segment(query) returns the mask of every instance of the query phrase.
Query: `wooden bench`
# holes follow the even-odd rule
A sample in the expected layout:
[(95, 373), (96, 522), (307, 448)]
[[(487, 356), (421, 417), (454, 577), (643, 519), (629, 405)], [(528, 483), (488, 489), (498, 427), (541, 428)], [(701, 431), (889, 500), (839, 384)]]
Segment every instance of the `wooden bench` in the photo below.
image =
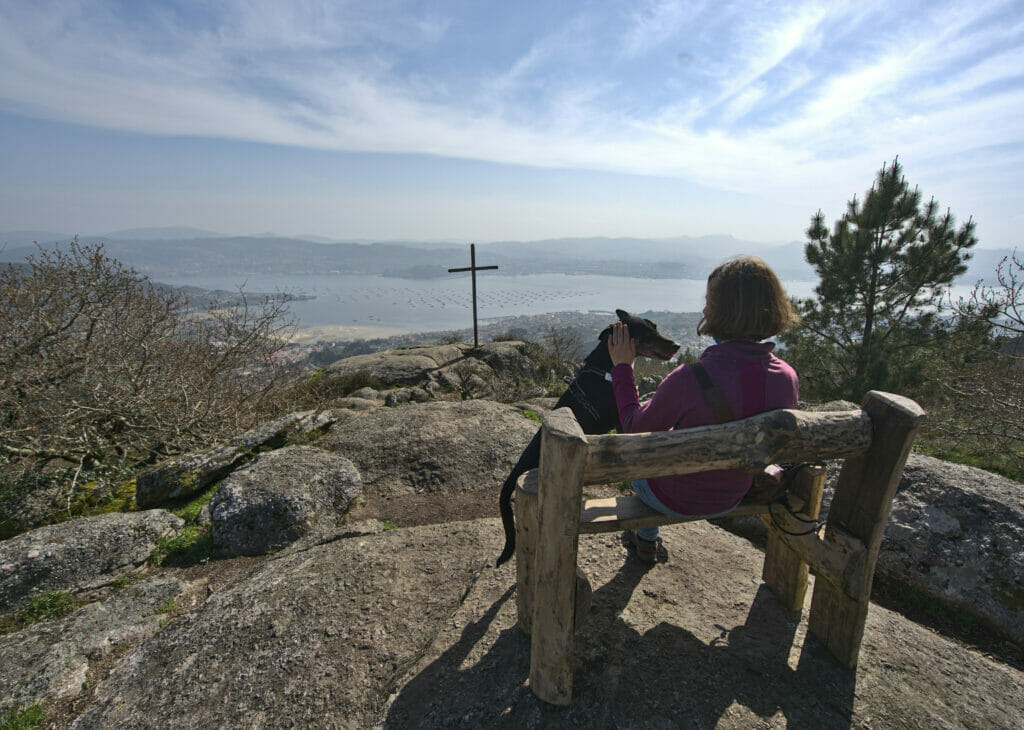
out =
[[(875, 564), (895, 489), (924, 412), (913, 400), (875, 390), (866, 395), (861, 410), (822, 412), (779, 410), (724, 424), (677, 431), (639, 434), (585, 435), (568, 407), (553, 411), (544, 421), (539, 469), (522, 476), (516, 494), (517, 538), (516, 542), (518, 623), (531, 637), (530, 688), (540, 699), (563, 706), (571, 701), (574, 625), (578, 590), (590, 589), (577, 576), (578, 535), (685, 521), (653, 512), (634, 496), (582, 501), (583, 486), (720, 469), (740, 469), (754, 474), (773, 463), (798, 463), (845, 459), (823, 531), (807, 532), (807, 524), (776, 507), (770, 517), (768, 504), (742, 504), (729, 515), (760, 514), (770, 529), (762, 577), (789, 610), (802, 610), (809, 569), (817, 574), (809, 617), (809, 629), (845, 667), (856, 666), (867, 613)], [(800, 471), (789, 493), (799, 519), (817, 520), (825, 478), (824, 468), (814, 467)]]

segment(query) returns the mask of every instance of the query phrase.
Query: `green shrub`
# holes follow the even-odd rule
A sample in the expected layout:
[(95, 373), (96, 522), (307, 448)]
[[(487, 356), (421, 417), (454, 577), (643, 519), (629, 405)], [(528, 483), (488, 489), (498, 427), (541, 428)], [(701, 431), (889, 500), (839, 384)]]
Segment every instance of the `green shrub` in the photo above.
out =
[(44, 726), (47, 719), (43, 710), (39, 705), (35, 704), (26, 707), (11, 709), (0, 716), (0, 730), (33, 730)]

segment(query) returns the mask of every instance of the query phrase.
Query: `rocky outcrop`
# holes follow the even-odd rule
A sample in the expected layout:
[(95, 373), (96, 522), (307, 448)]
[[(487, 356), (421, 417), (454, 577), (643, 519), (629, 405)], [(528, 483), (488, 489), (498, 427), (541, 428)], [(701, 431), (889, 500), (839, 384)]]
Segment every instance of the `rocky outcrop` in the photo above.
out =
[(133, 574), (143, 567), (156, 546), (159, 539), (173, 535), (183, 527), (183, 520), (163, 510), (150, 510), (142, 512), (105, 514), (38, 528), (0, 543), (0, 612), (10, 611), (26, 603), (32, 595), (60, 590), (77, 592), (95, 589), (110, 584), (119, 578)]
[(280, 727), (285, 725), (327, 727), (371, 727), (374, 710), (381, 706), (400, 675), (419, 658), (444, 622), (449, 621), (486, 562), (484, 555), (499, 549), (496, 525), (457, 523), (426, 530), (395, 530), (371, 537), (345, 539), (273, 556), (246, 579), (216, 593), (186, 620), (173, 623), (144, 645), (99, 688), (97, 707), (75, 723), (78, 728), (139, 727)]
[(369, 374), (386, 388), (405, 386), (416, 386), (432, 390), (437, 388), (460, 389), (469, 387), (471, 378), (479, 379), (478, 387), (483, 387), (487, 378), (493, 376), (527, 376), (533, 372), (535, 365), (527, 355), (525, 343), (514, 341), (487, 343), (476, 349), (466, 344), (424, 346), (359, 355), (337, 361), (324, 370), (319, 377), (326, 383), (338, 381), (360, 374)]
[(1020, 641), (1024, 634), (1024, 491), (1020, 484), (988, 472), (922, 455), (912, 455), (904, 470), (883, 541), (876, 574), (878, 582), (914, 590), (943, 605), (978, 618), (1010, 640)]
[(397, 409), (378, 409), (367, 413), (355, 421), (334, 426), (320, 443), (319, 447), (349, 458), (357, 466), (366, 488), (385, 495), (398, 495), (419, 492), (445, 493), (484, 490), (496, 491), (519, 456), (538, 428), (538, 424), (529, 420), (515, 407), (488, 401), (412, 403)]
[(302, 411), (293, 413), (254, 428), (224, 443), (203, 451), (191, 453), (167, 460), (151, 470), (140, 474), (137, 479), (136, 502), (140, 508), (152, 507), (201, 492), (252, 458), (260, 449), (281, 447), (289, 440), (317, 431), (325, 429), (338, 420), (331, 412)]
[(200, 452), (193, 452), (165, 461), (152, 470), (141, 474), (137, 478), (136, 502), (140, 508), (151, 507), (201, 492), (242, 464), (251, 456), (250, 450), (237, 446), (222, 444)]
[(291, 440), (319, 431), (325, 430), (337, 420), (336, 415), (329, 411), (318, 412), (313, 410), (292, 413), (275, 420), (257, 426), (244, 433), (229, 440), (229, 445), (251, 450), (279, 448)]
[(199, 493), (250, 461), (261, 450), (279, 448), (289, 441), (313, 432), (323, 431), (333, 424), (353, 422), (364, 412), (376, 410), (380, 405), (391, 406), (429, 402), (437, 393), (457, 397), (490, 392), (489, 382), (497, 377), (521, 377), (532, 372), (534, 364), (526, 355), (524, 343), (509, 341), (486, 344), (477, 349), (465, 344), (428, 346), (366, 354), (338, 361), (317, 376), (326, 383), (360, 374), (370, 374), (387, 389), (382, 391), (365, 386), (332, 403), (338, 410), (321, 412), (307, 411), (293, 413), (255, 428), (222, 444), (167, 460), (137, 477), (136, 502), (142, 508), (158, 506)]
[(555, 708), (536, 699), (528, 687), (530, 640), (516, 627), (513, 568), (491, 569), (486, 558), (500, 547), (501, 531), (496, 519), (404, 529), (286, 549), (147, 640), (101, 682), (74, 727), (320, 727), (324, 728), (493, 727), (676, 727), (681, 717), (694, 726), (727, 728), (767, 727), (936, 726), (1009, 727), (1024, 716), (1024, 672), (1002, 665), (875, 605), (871, 608), (857, 671), (838, 666), (817, 642), (805, 640), (806, 624), (785, 611), (760, 583), (761, 554), (741, 539), (703, 523), (663, 528), (671, 560), (649, 570), (628, 558), (616, 535), (588, 536), (580, 541), (580, 561), (595, 587), (592, 612), (577, 637), (573, 705)]
[(333, 526), (345, 515), (353, 501), (362, 494), (362, 485), (359, 473), (349, 459), (308, 446), (292, 446), (261, 455), (244, 467), (225, 478), (210, 501), (211, 533), (213, 545), (224, 555), (257, 555), (281, 548), (323, 526)]
[(190, 601), (187, 584), (173, 577), (161, 577), (141, 581), (125, 588), (104, 601), (86, 605), (60, 620), (43, 623), (0, 638), (0, 654), (3, 658), (3, 670), (0, 674), (0, 712), (19, 706), (77, 696), (82, 692), (91, 662), (102, 659), (114, 650), (137, 644), (157, 631), (178, 603)]

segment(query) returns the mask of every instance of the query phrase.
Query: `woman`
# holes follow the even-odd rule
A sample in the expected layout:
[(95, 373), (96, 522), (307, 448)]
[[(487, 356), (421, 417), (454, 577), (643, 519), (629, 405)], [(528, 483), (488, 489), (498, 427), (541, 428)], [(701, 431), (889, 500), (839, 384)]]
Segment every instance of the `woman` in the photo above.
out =
[[(733, 419), (741, 419), (769, 410), (795, 407), (798, 399), (798, 378), (793, 368), (772, 353), (775, 343), (764, 341), (800, 321), (776, 275), (764, 261), (754, 256), (745, 256), (722, 263), (708, 278), (705, 307), (697, 334), (712, 336), (716, 343), (701, 354), (700, 363), (713, 385), (719, 391)], [(623, 432), (632, 433), (690, 428), (720, 422), (721, 409), (708, 404), (693, 365), (682, 365), (669, 374), (648, 402), (640, 405), (631, 367), (637, 352), (625, 325), (616, 324), (607, 342), (613, 365), (611, 376)], [(658, 512), (676, 516), (711, 517), (724, 515), (738, 505), (752, 484), (752, 476), (737, 470), (720, 470), (680, 476), (636, 481), (633, 485), (642, 501)], [(666, 557), (656, 526), (627, 533), (641, 561), (653, 563)]]

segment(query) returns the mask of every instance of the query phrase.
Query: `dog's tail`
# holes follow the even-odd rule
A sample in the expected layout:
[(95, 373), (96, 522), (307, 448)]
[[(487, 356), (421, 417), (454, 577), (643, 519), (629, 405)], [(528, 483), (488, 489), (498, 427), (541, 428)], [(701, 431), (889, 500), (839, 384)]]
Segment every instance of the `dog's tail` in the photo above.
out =
[(505, 534), (505, 545), (496, 562), (496, 567), (501, 565), (513, 555), (515, 550), (515, 525), (511, 502), (511, 497), (517, 481), (520, 474), (513, 470), (503, 485), (499, 499), (499, 507)]
[(519, 477), (529, 470), (538, 466), (539, 462), (541, 432), (540, 428), (524, 450), (516, 464), (502, 486), (499, 499), (499, 509), (505, 534), (505, 547), (496, 562), (496, 567), (504, 563), (514, 554), (516, 541), (515, 522), (511, 502), (512, 495), (516, 487)]

